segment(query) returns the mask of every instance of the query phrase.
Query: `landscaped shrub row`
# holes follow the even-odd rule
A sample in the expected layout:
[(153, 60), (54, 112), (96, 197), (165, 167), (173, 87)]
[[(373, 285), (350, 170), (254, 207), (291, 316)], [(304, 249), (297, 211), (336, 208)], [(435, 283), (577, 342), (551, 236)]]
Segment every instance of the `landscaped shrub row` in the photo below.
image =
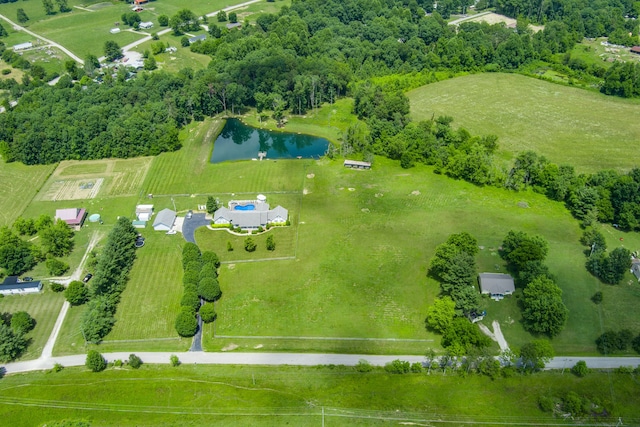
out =
[(98, 256), (96, 268), (90, 290), (91, 297), (81, 323), (81, 332), (87, 342), (98, 343), (109, 333), (115, 322), (115, 313), (121, 294), (125, 288), (129, 273), (135, 261), (135, 240), (137, 232), (128, 218), (120, 217), (110, 233), (106, 244)]
[[(216, 315), (212, 302), (220, 298), (221, 292), (217, 277), (220, 263), (218, 257), (214, 252), (206, 251), (202, 254), (196, 244), (188, 242), (183, 248), (182, 259), (184, 272), (183, 277), (184, 292), (181, 301), (181, 310), (176, 319), (175, 324), (176, 330), (180, 336), (187, 337), (195, 335), (197, 328), (197, 319), (196, 314), (200, 311), (201, 318), (206, 323), (213, 321)], [(202, 305), (201, 300), (209, 302)]]

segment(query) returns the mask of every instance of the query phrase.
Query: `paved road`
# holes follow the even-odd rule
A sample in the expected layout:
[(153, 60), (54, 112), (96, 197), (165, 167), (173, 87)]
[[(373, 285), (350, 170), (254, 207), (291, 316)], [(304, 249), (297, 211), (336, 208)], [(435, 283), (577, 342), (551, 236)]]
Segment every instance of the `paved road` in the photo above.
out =
[(197, 214), (193, 214), (191, 219), (184, 219), (182, 227), (182, 232), (183, 236), (187, 242), (195, 243), (195, 231), (196, 229), (210, 224), (211, 220), (206, 218), (206, 214), (202, 213)]
[[(376, 366), (383, 366), (387, 363), (397, 359), (413, 362), (425, 362), (425, 356), (405, 355), (386, 356), (374, 355), (340, 354), (283, 353), (186, 352), (173, 353), (165, 352), (135, 352), (144, 362), (152, 364), (169, 364), (171, 355), (176, 354), (182, 363), (191, 364), (253, 365), (292, 365), (305, 366), (328, 365), (332, 364), (353, 366), (363, 359)], [(559, 357), (554, 359), (547, 364), (547, 369), (557, 369), (570, 368), (579, 360), (584, 360), (590, 368), (601, 369), (640, 365), (640, 357)], [(38, 370), (51, 369), (56, 362), (66, 366), (83, 366), (87, 355), (80, 355), (45, 358), (29, 361), (11, 363), (4, 365), (5, 373), (10, 374)], [(120, 352), (116, 353), (104, 353), (103, 356), (109, 361), (128, 359), (130, 352)]]
[(0, 14), (0, 18), (6, 21), (12, 25), (15, 30), (19, 31), (23, 31), (28, 34), (39, 39), (44, 41), (49, 44), (56, 47), (64, 52), (69, 56), (80, 64), (83, 65), (85, 62), (69, 50), (61, 45), (55, 42), (45, 38), (17, 24), (12, 21), (3, 15)]

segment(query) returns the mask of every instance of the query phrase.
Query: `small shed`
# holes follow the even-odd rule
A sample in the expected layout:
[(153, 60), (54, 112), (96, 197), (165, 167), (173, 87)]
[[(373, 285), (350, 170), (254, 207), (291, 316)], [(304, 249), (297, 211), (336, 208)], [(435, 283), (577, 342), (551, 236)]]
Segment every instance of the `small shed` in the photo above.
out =
[(111, 30), (110, 28), (110, 33), (112, 34), (116, 34), (121, 32), (120, 28), (112, 28)]
[(137, 220), (133, 220), (132, 223), (132, 224), (134, 227), (135, 228), (145, 228), (146, 226), (146, 221)]
[(501, 300), (507, 295), (511, 295), (515, 290), (514, 280), (509, 274), (491, 273), (481, 273), (479, 276), (479, 281), (481, 293), (490, 295), (491, 298), (497, 301)]
[(176, 212), (172, 210), (167, 208), (162, 210), (158, 213), (154, 222), (153, 221), (153, 226), (154, 230), (159, 231), (168, 231), (172, 228), (174, 223), (176, 219)]
[(139, 27), (141, 29), (149, 29), (153, 28), (154, 25), (153, 22), (149, 21), (145, 22), (140, 22)]
[(150, 204), (144, 204), (142, 205), (138, 205), (137, 204), (135, 213), (138, 220), (141, 221), (149, 221), (152, 215), (153, 215), (153, 211), (154, 205)]
[(192, 44), (199, 41), (204, 41), (206, 38), (206, 34), (202, 34), (188, 39), (189, 43)]
[(350, 160), (345, 160), (344, 163), (344, 167), (346, 167), (354, 169), (371, 169), (371, 163), (369, 162)]
[(74, 208), (69, 208), (67, 209), (57, 209), (55, 214), (55, 218), (66, 222), (69, 226), (74, 227), (81, 227), (87, 215), (86, 209)]
[(4, 279), (3, 284), (0, 284), (0, 294), (5, 295), (18, 294), (37, 293), (41, 291), (43, 287), (42, 283), (39, 281), (23, 281), (18, 278), (18, 276), (9, 276)]

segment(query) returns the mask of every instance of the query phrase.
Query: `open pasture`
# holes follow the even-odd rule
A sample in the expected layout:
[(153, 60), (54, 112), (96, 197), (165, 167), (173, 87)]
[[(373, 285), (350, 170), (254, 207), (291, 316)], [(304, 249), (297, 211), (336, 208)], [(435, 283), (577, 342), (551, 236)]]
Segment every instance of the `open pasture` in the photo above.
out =
[(49, 290), (46, 284), (43, 292), (36, 294), (6, 296), (0, 300), (0, 313), (8, 313), (12, 314), (21, 311), (26, 311), (36, 320), (36, 327), (25, 336), (31, 341), (25, 353), (21, 356), (19, 360), (24, 360), (35, 359), (40, 357), (45, 344), (49, 337), (64, 301), (64, 295), (61, 293), (55, 293)]
[(5, 225), (11, 225), (16, 218), (21, 215), (25, 208), (27, 207), (54, 169), (56, 165), (48, 165), (26, 166), (20, 163), (4, 163), (4, 161), (0, 161), (0, 197), (2, 201), (2, 208), (0, 211), (0, 226)]
[(532, 150), (544, 155), (554, 163), (574, 166), (578, 172), (592, 172), (604, 169), (625, 171), (638, 166), (638, 161), (632, 150), (640, 137), (640, 122), (634, 119), (640, 114), (640, 102), (572, 88), (514, 74), (484, 73), (447, 80), (425, 86), (407, 93), (411, 103), (411, 113), (414, 120), (428, 120), (433, 116), (448, 115), (454, 118), (453, 126), (466, 128), (473, 134), (494, 134), (499, 137), (498, 144), (502, 156), (509, 159), (523, 151)]
[[(60, 373), (36, 372), (5, 377), (0, 388), (0, 417), (12, 426), (52, 425), (54, 420), (70, 419), (89, 420), (91, 425), (110, 426), (134, 425), (141, 426), (183, 426), (206, 425), (235, 426), (239, 425), (268, 426), (280, 425), (317, 426), (324, 423), (328, 426), (453, 425), (570, 425), (587, 423), (593, 425), (612, 425), (620, 416), (625, 425), (637, 425), (640, 415), (637, 404), (638, 385), (632, 375), (593, 373), (584, 378), (552, 372), (492, 380), (483, 376), (472, 375), (462, 379), (457, 375), (444, 375), (440, 372), (400, 375), (386, 374), (380, 368), (368, 373), (359, 373), (350, 367), (313, 367), (211, 366), (186, 364), (176, 368), (144, 364), (140, 370), (111, 368), (99, 374), (88, 372), (84, 367), (66, 368)], [(564, 421), (539, 409), (538, 400), (541, 396), (563, 397), (569, 391), (611, 404), (612, 412), (609, 418), (581, 418), (574, 421)]]

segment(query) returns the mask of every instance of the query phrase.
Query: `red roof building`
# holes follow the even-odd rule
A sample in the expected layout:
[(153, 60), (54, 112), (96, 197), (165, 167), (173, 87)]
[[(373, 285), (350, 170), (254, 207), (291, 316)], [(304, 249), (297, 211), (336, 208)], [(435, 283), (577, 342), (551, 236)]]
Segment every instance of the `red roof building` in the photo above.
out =
[(640, 46), (633, 46), (630, 50), (631, 53), (640, 54)]
[(70, 226), (82, 226), (87, 214), (86, 209), (72, 208), (67, 209), (60, 209), (56, 210), (55, 218), (61, 220), (65, 222)]

